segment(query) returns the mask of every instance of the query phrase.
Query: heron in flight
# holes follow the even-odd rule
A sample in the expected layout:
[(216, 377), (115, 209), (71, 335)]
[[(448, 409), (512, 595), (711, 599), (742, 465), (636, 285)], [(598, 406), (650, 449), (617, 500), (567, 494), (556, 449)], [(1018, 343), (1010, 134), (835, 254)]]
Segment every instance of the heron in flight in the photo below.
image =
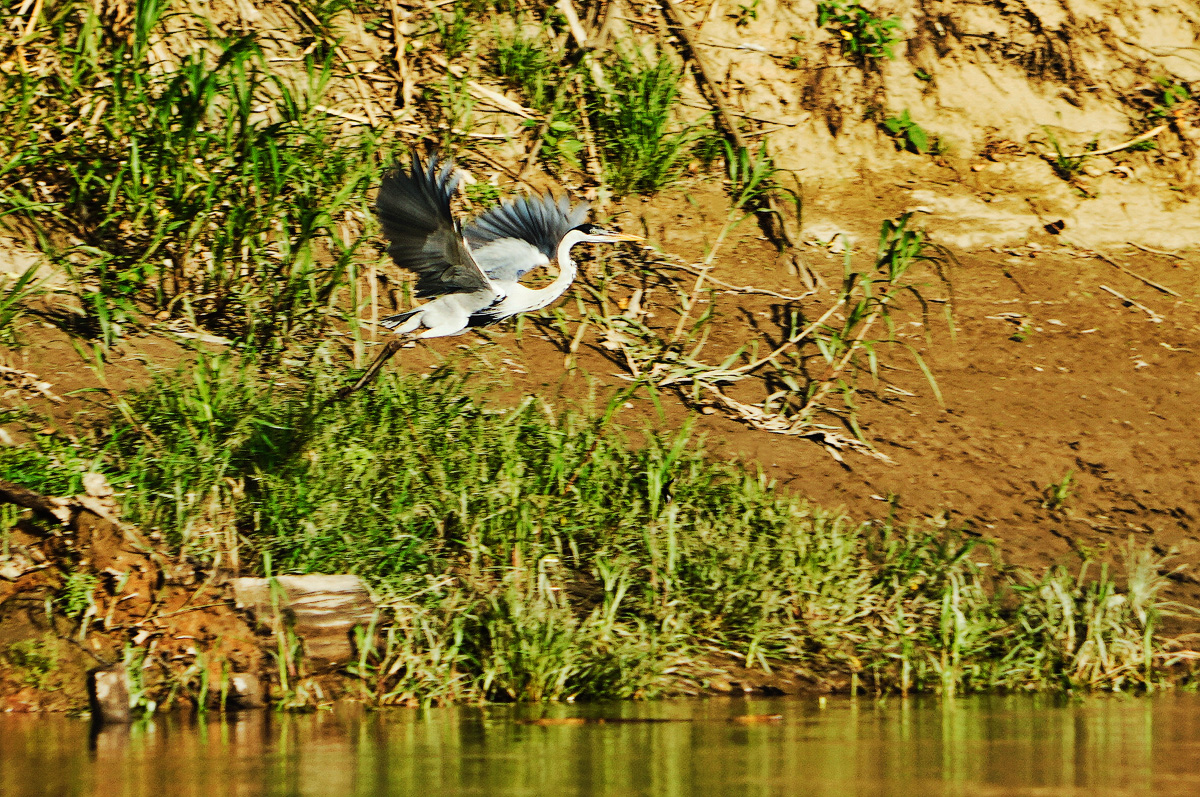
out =
[[(450, 203), (462, 179), (452, 159), (441, 160), (435, 151), (422, 162), (414, 155), (408, 175), (398, 168), (383, 178), (376, 202), (376, 212), (389, 243), (388, 253), (398, 266), (416, 273), (415, 296), (429, 301), (411, 310), (386, 317), (379, 323), (405, 337), (392, 339), (359, 380), (340, 394), (348, 394), (370, 382), (388, 359), (407, 339), (455, 336), (473, 327), (493, 324), (513, 316), (547, 307), (564, 294), (575, 278), (578, 270), (570, 255), (571, 247), (584, 242), (641, 241), (637, 236), (611, 231), (586, 223), (588, 205), (572, 206), (567, 197), (556, 198), (551, 194), (507, 200), (463, 225), (452, 215)], [(539, 266), (557, 265), (558, 275), (549, 285), (535, 290), (520, 284), (521, 277)]]

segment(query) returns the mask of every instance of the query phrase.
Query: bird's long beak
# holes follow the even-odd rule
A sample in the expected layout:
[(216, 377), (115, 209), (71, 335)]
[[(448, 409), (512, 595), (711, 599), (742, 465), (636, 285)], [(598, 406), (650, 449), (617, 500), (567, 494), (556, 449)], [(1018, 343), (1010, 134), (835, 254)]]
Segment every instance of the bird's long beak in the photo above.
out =
[(643, 237), (626, 233), (612, 232), (607, 235), (609, 240), (620, 241), (641, 242), (645, 240)]

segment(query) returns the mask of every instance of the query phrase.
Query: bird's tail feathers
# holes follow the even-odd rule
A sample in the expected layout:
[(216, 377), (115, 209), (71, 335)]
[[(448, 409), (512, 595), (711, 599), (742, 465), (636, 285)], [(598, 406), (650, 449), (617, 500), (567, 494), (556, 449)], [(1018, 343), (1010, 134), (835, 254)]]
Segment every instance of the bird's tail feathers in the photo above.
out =
[(409, 320), (421, 310), (421, 307), (411, 310), (385, 317), (379, 321), (379, 325), (389, 329), (394, 329), (402, 325)]

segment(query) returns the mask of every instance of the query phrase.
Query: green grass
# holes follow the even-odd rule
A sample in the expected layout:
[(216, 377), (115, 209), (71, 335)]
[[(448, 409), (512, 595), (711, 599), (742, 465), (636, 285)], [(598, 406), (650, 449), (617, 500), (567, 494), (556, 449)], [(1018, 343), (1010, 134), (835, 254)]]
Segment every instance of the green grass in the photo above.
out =
[(622, 433), (613, 416), (627, 393), (593, 413), (555, 410), (532, 396), (514, 407), (491, 407), (468, 387), (470, 377), (447, 367), (425, 378), (387, 378), (345, 403), (326, 404), (340, 380), (322, 365), (281, 380), (281, 374), (258, 376), (251, 364), (208, 355), (129, 398), (111, 424), (90, 443), (46, 445), (5, 462), (2, 476), (45, 489), (51, 471), (101, 467), (119, 491), (126, 517), (201, 561), (213, 561), (236, 528), (243, 563), (262, 572), (355, 572), (367, 579), (385, 606), (373, 630), (361, 635), (357, 672), (367, 698), (384, 703), (468, 699), (548, 699), (653, 696), (705, 682), (708, 654), (732, 655), (753, 667), (797, 666), (814, 673), (853, 673), (862, 687), (883, 692), (922, 690), (1113, 688), (1154, 679), (1152, 633), (1159, 608), (1157, 563), (1130, 548), (1125, 590), (1108, 575), (1057, 569), (1038, 575), (1006, 567), (987, 546), (950, 528), (859, 523), (783, 494), (755, 470), (712, 458), (687, 428), (666, 435)]
[(583, 121), (575, 98), (577, 79), (582, 73), (578, 64), (572, 64), (551, 49), (550, 43), (553, 33), (546, 25), (529, 35), (523, 27), (523, 16), (517, 15), (512, 20), (513, 26), (510, 34), (495, 30), (495, 46), (492, 57), (492, 70), (511, 87), (521, 92), (527, 104), (545, 118), (527, 120), (527, 126), (541, 130), (542, 146), (538, 156), (546, 163), (554, 167), (568, 166), (578, 169), (581, 165), (578, 154), (584, 147), (581, 137)]
[(495, 47), (492, 57), (492, 66), (496, 74), (507, 81), (510, 86), (521, 91), (527, 104), (532, 108), (543, 113), (554, 109), (556, 88), (564, 78), (564, 65), (561, 59), (547, 48), (551, 32), (542, 27), (534, 35), (527, 35), (522, 25), (522, 18), (518, 17), (513, 20), (513, 30), (507, 34), (497, 30), (495, 34)]
[(28, 639), (10, 643), (4, 653), (0, 656), (23, 683), (40, 690), (49, 688), (53, 677), (59, 668), (59, 659), (58, 640), (48, 635), (41, 639)]
[(44, 292), (36, 278), (40, 264), (34, 263), (19, 275), (9, 276), (0, 276), (0, 342), (10, 346), (17, 345), (20, 340), (21, 319), (27, 314), (27, 302)]
[(208, 40), (209, 50), (151, 70), (146, 39), (168, 9), (165, 4), (138, 3), (132, 39), (113, 41), (90, 4), (65, 1), (47, 3), (45, 36), (55, 59), (38, 72), (15, 70), (0, 77), (0, 107), (11, 122), (0, 133), (0, 201), (8, 213), (34, 229), (45, 253), (71, 275), (83, 304), (86, 331), (111, 344), (146, 305), (264, 345), (321, 326), (358, 246), (357, 234), (347, 239), (338, 227), (348, 212), (364, 214), (364, 193), (376, 176), (377, 141), (370, 133), (344, 136), (328, 115), (316, 108), (330, 83), (336, 60), (331, 48), (312, 50), (289, 78), (281, 77), (251, 37)]
[(462, 3), (455, 3), (451, 9), (448, 16), (438, 13), (434, 13), (434, 20), (440, 41), (442, 52), (447, 59), (453, 60), (467, 53), (471, 46), (476, 31), (469, 15), (467, 7)]
[(599, 88), (591, 109), (607, 182), (618, 195), (632, 192), (653, 193), (667, 187), (681, 176), (691, 155), (692, 147), (701, 136), (698, 128), (679, 125), (676, 113), (682, 73), (666, 55), (660, 52), (649, 58), (638, 51), (632, 55), (618, 51), (605, 65), (605, 75), (613, 90), (609, 97)]
[(1055, 511), (1064, 509), (1074, 493), (1073, 480), (1074, 470), (1068, 469), (1062, 478), (1046, 486), (1043, 491), (1044, 499), (1041, 507)]
[[(349, 125), (323, 108), (335, 96), (359, 93), (337, 50), (339, 19), (371, 10), (348, 0), (313, 0), (293, 9), (314, 45), (282, 70), (255, 35), (193, 34), (192, 51), (162, 61), (152, 44), (191, 12), (178, 4), (147, 0), (134, 5), (127, 26), (115, 31), (83, 0), (48, 0), (36, 26), (37, 57), (0, 75), (0, 111), (8, 122), (0, 132), (0, 219), (36, 247), (49, 263), (66, 273), (80, 307), (50, 318), (75, 333), (99, 340), (106, 350), (153, 315), (180, 318), (246, 344), (278, 352), (291, 340), (316, 335), (356, 312), (343, 301), (362, 263), (374, 255), (363, 250), (373, 231), (367, 194), (395, 146), (396, 129)], [(517, 19), (516, 33), (497, 35), (492, 67), (540, 113), (541, 161), (557, 169), (581, 169), (583, 142), (592, 134), (607, 177), (616, 193), (656, 191), (678, 179), (695, 136), (676, 121), (680, 72), (664, 57), (614, 56), (603, 68), (616, 93), (591, 84), (585, 69), (553, 51), (550, 28), (522, 33)], [(436, 123), (443, 148), (453, 152), (465, 146), (477, 113), (464, 78), (424, 80), (418, 109)], [(424, 37), (454, 58), (472, 50), (485, 6), (458, 4), (430, 15)], [(29, 274), (0, 293), (0, 338), (14, 345), (18, 319), (37, 290)]]
[(1053, 155), (1044, 156), (1056, 175), (1062, 179), (1069, 182), (1074, 181), (1082, 175), (1086, 161), (1086, 154), (1098, 148), (1098, 140), (1094, 139), (1085, 146), (1083, 153), (1075, 155), (1068, 154), (1058, 139), (1049, 129), (1044, 127), (1043, 129), (1053, 150)]

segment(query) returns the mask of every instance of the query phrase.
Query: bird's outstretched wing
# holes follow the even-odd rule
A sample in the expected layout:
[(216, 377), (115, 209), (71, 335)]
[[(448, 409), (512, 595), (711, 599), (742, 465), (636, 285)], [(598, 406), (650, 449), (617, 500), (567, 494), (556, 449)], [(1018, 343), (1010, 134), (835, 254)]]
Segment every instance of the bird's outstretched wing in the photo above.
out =
[(388, 251), (396, 264), (417, 274), (416, 295), (421, 298), (457, 293), (467, 293), (493, 289), (491, 282), (475, 261), (459, 227), (451, 215), (450, 202), (461, 180), (451, 159), (439, 164), (438, 153), (433, 153), (422, 163), (414, 155), (410, 174), (405, 174), (398, 166), (394, 172), (384, 176), (376, 201), (376, 212), (390, 245)]
[[(569, 231), (585, 221), (589, 210), (586, 204), (573, 207), (566, 196), (557, 198), (548, 193), (541, 197), (529, 197), (506, 201), (475, 218), (464, 227), (464, 234), (469, 243), (480, 255), (481, 261), (493, 279), (514, 281), (533, 268), (555, 258), (558, 244)], [(485, 252), (492, 248), (506, 248), (515, 253), (522, 248), (523, 241), (526, 256), (521, 258), (505, 257), (506, 265), (491, 266)]]

